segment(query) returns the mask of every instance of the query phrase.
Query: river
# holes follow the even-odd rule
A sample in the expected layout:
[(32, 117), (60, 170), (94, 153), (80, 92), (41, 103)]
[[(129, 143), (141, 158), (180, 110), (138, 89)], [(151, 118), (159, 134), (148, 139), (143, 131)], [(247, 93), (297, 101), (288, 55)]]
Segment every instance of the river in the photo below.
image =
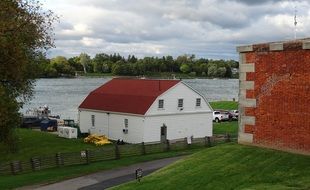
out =
[[(21, 112), (24, 112), (28, 109), (34, 108), (38, 108), (39, 106), (48, 105), (53, 115), (59, 115), (63, 119), (77, 119), (77, 109), (79, 105), (86, 97), (90, 92), (111, 79), (112, 78), (75, 78), (71, 79), (63, 78), (58, 78), (56, 79), (38, 79), (35, 84), (34, 92), (34, 96), (32, 100), (24, 105), (23, 109), (21, 109)], [(233, 98), (238, 99), (238, 90), (239, 86), (238, 79), (187, 79), (182, 81), (184, 81), (202, 94), (206, 97), (208, 101), (233, 100)]]

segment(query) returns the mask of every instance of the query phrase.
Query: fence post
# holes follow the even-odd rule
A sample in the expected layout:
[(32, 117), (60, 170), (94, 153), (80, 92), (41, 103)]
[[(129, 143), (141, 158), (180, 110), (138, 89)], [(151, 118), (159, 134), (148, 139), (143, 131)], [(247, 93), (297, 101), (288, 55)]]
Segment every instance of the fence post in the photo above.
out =
[(170, 151), (170, 143), (168, 139), (166, 141), (166, 151)]
[(85, 151), (86, 155), (86, 160), (87, 164), (90, 164), (90, 151), (88, 149)]
[(120, 159), (120, 155), (119, 148), (117, 144), (115, 144), (115, 159)]
[(185, 137), (184, 140), (184, 146), (185, 148), (189, 148), (189, 145), (187, 141), (187, 137)]
[(225, 138), (225, 142), (231, 142), (230, 135), (229, 133), (226, 133)]
[(211, 139), (210, 137), (207, 137), (207, 141), (208, 147), (211, 147), (212, 146)]
[(14, 161), (10, 163), (11, 169), (12, 174), (14, 175), (22, 171), (22, 169), (21, 162), (19, 161)]
[(60, 152), (58, 152), (58, 154), (57, 152), (55, 156), (56, 160), (56, 164), (59, 168), (62, 164), (63, 166), (63, 159)]
[(33, 157), (30, 159), (32, 169), (33, 171), (40, 170), (41, 163), (39, 158)]
[(145, 155), (146, 153), (145, 147), (145, 143), (143, 141), (142, 144), (142, 155)]

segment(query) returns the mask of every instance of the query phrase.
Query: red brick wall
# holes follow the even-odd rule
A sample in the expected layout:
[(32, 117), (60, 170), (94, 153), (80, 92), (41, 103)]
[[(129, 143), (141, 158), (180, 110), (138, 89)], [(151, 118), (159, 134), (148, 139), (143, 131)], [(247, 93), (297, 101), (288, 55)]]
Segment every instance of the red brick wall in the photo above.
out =
[(254, 63), (255, 72), (246, 73), (246, 81), (254, 81), (254, 89), (246, 90), (246, 98), (251, 98), (256, 100), (256, 106), (253, 108), (244, 107), (243, 116), (255, 116), (255, 125), (244, 125), (243, 133), (253, 134), (252, 139), (252, 143), (257, 145), (279, 149), (310, 154), (310, 49), (303, 49), (303, 41), (294, 41), (283, 43), (283, 49), (275, 51), (271, 51), (268, 44), (260, 44), (252, 46), (252, 51), (244, 52), (245, 56), (245, 63)]

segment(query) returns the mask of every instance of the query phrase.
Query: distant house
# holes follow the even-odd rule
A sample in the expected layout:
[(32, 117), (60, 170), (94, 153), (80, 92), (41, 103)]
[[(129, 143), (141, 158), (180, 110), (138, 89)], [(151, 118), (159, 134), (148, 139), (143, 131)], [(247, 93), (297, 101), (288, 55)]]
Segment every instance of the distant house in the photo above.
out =
[(113, 140), (123, 140), (129, 143), (156, 142), (183, 138), (192, 136), (195, 138), (208, 136), (212, 136), (212, 109), (204, 97), (181, 80), (156, 80), (134, 79), (113, 79), (91, 92), (82, 103), (79, 107), (79, 122), (82, 133), (89, 133), (104, 134)]
[(239, 73), (239, 69), (237, 68), (232, 68), (231, 70), (233, 75), (234, 74), (235, 75)]

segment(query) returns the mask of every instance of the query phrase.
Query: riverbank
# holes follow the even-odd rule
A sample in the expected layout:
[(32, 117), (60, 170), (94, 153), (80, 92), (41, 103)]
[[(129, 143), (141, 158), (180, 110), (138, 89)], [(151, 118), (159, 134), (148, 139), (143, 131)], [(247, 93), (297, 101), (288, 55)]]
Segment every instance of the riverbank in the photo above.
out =
[(197, 75), (192, 73), (185, 74), (187, 73), (166, 72), (148, 72), (147, 74), (143, 75), (136, 75), (138, 76), (132, 75), (113, 75), (113, 73), (84, 73), (80, 72), (76, 74), (78, 75), (66, 77), (58, 77), (61, 78), (71, 78), (78, 77), (76, 78), (83, 77), (91, 77), (89, 78), (96, 77), (112, 77), (131, 78), (147, 78), (166, 79), (236, 79), (239, 77), (238, 74), (234, 74), (232, 77), (228, 78), (219, 78), (209, 77), (201, 75)]

